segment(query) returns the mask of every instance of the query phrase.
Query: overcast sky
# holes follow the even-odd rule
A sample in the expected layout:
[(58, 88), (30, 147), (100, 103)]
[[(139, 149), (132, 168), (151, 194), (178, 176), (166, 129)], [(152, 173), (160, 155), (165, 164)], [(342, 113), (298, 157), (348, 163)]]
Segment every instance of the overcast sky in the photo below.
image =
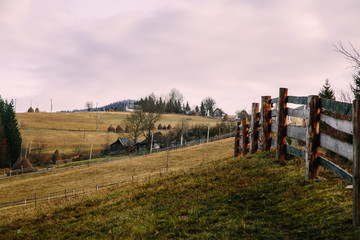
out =
[(251, 109), (251, 102), (259, 102), (263, 95), (277, 96), (279, 87), (288, 87), (290, 96), (316, 95), (328, 77), (334, 90), (347, 89), (353, 71), (344, 57), (334, 51), (334, 44), (342, 40), (347, 47), (347, 41), (351, 41), (356, 48), (360, 50), (360, 36), (359, 25), (360, 1), (356, 0), (317, 0), (290, 1), (286, 0), (79, 0), (0, 0), (0, 94), (4, 99), (17, 99), (17, 112), (25, 112), (31, 105), (43, 111), (50, 111), (50, 99), (53, 99), (54, 111), (84, 108), (86, 101), (98, 102), (99, 106), (125, 99), (138, 99), (153, 92), (158, 96), (164, 95), (174, 88), (179, 89), (191, 106), (199, 105), (202, 99), (211, 95), (225, 112), (233, 115), (236, 110)]

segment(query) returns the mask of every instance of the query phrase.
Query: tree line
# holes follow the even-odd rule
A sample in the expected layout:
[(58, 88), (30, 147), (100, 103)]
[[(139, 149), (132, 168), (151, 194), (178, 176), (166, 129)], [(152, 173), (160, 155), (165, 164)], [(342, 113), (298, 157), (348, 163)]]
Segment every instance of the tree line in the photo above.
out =
[(4, 168), (9, 167), (15, 163), (21, 154), (22, 137), (21, 136), (14, 108), (14, 104), (13, 101), (4, 101), (0, 96), (0, 168)]
[(137, 109), (145, 112), (154, 113), (168, 113), (187, 114), (191, 115), (195, 113), (202, 116), (206, 116), (207, 115), (212, 116), (215, 109), (216, 102), (213, 98), (209, 97), (204, 98), (199, 105), (197, 105), (193, 108), (190, 107), (189, 102), (184, 103), (183, 96), (179, 90), (174, 87), (167, 95), (164, 99), (161, 97), (156, 97), (154, 93), (151, 94), (135, 102)]

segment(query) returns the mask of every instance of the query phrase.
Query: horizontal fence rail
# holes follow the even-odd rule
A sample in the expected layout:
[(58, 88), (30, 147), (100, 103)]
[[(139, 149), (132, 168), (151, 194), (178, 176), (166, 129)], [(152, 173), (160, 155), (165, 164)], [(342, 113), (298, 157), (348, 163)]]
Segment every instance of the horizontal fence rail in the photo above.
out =
[[(275, 98), (268, 96), (262, 97), (262, 103), (260, 112), (253, 107), (257, 105), (253, 103), (252, 117), (259, 116), (262, 120), (258, 122), (251, 122), (249, 127), (252, 131), (244, 131), (243, 122), (238, 122), (235, 138), (234, 157), (249, 153), (247, 142), (258, 142), (258, 148), (267, 151), (271, 148), (264, 148), (265, 143), (269, 143), (269, 146), (276, 147), (276, 158), (283, 164), (285, 164), (285, 155), (289, 154), (305, 160), (305, 180), (312, 180), (317, 178), (318, 168), (320, 166), (328, 170), (353, 185), (353, 223), (356, 227), (360, 225), (360, 123), (360, 101), (356, 101), (352, 104), (321, 98), (317, 96), (305, 96), (307, 97), (287, 96), (288, 89), (282, 88), (279, 91), (279, 97)], [(353, 163), (353, 174), (351, 174), (340, 166), (319, 155), (319, 148), (331, 151), (343, 157)], [(299, 140), (305, 143), (305, 148), (303, 149), (286, 144), (286, 138)], [(287, 106), (288, 103), (293, 104), (299, 107), (293, 108)]]

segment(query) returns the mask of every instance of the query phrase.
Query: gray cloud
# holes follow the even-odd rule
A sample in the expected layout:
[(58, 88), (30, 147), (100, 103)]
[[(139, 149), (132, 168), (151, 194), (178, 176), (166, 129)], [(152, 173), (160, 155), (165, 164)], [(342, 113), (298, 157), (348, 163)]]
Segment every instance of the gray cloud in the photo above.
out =
[(98, 1), (79, 1), (29, 0), (20, 2), (0, 1), (0, 51), (0, 80), (3, 97), (19, 99), (18, 111), (26, 110), (31, 100), (38, 103), (40, 108), (49, 111), (49, 98), (54, 98), (56, 110), (82, 108), (87, 100), (98, 101), (100, 105), (127, 98), (139, 98), (152, 92), (159, 95), (167, 92), (174, 87), (179, 88), (191, 105), (195, 105), (208, 95), (214, 97), (221, 108), (230, 113), (243, 108), (250, 108), (251, 102), (260, 100), (261, 95), (278, 95), (278, 87), (289, 87), (289, 94), (298, 95), (316, 94), (327, 77), (335, 89), (343, 89), (351, 79), (351, 72), (345, 59), (334, 51), (333, 45), (339, 40), (351, 40), (357, 47), (360, 43), (360, 35), (356, 30), (360, 4), (356, 1), (327, 1), (326, 5), (321, 1), (303, 1), (299, 2), (279, 0), (267, 1), (198, 0), (194, 1), (151, 1), (139, 0), (124, 4), (114, 0)]

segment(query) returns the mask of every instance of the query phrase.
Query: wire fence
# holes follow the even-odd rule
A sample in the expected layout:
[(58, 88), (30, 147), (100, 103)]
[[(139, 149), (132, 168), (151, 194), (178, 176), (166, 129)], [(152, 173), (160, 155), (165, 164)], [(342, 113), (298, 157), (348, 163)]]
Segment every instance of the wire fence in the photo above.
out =
[[(110, 157), (108, 156), (102, 159), (93, 159), (78, 161), (73, 161), (59, 164), (57, 163), (51, 164), (43, 168), (41, 168), (34, 172), (26, 173), (26, 175), (35, 174), (40, 174), (45, 173), (51, 171), (56, 171), (63, 170), (69, 168), (88, 166), (96, 164), (99, 164), (107, 162), (123, 160), (131, 159), (138, 156), (144, 156), (152, 153), (138, 152), (140, 153), (132, 153), (128, 155), (121, 157)], [(206, 138), (201, 138), (198, 140), (184, 141), (183, 145), (179, 144), (165, 148), (155, 149), (154, 148), (153, 153), (179, 149), (186, 147), (204, 144), (204, 143), (217, 141), (235, 136), (235, 132), (229, 132), (231, 133), (216, 136), (208, 139)], [(8, 179), (10, 177), (18, 177), (22, 175), (21, 171), (13, 171), (9, 170), (11, 171), (0, 176), (0, 180)]]
[[(115, 186), (124, 186), (130, 183), (139, 183), (147, 181), (151, 182), (150, 181), (151, 176), (154, 176), (154, 174), (137, 175), (132, 174), (130, 179), (108, 184), (102, 185), (95, 184), (91, 187), (78, 189), (68, 189), (66, 188), (62, 191), (48, 193), (47, 195), (39, 195), (35, 191), (33, 196), (29, 197), (24, 197), (18, 200), (7, 202), (0, 203), (0, 209), (19, 206), (25, 206), (32, 205), (36, 206), (41, 203), (47, 202), (48, 203), (57, 199), (65, 199), (82, 195), (97, 191), (102, 188), (105, 188)], [(179, 149), (197, 145), (204, 144), (208, 142), (212, 142), (236, 136), (235, 133), (230, 133), (219, 136), (214, 137), (207, 140), (206, 138), (187, 142), (182, 145), (174, 146), (167, 148), (159, 149), (155, 152), (160, 152)], [(44, 169), (37, 172), (31, 173), (26, 173), (26, 175), (31, 174), (35, 174), (44, 173), (50, 171), (54, 171), (65, 170), (69, 168), (85, 166), (96, 164), (100, 164), (105, 162), (122, 160), (129, 159), (134, 157), (145, 156), (145, 154), (142, 155), (132, 155), (120, 158), (112, 159), (106, 158), (96, 162), (74, 165), (58, 168)], [(167, 161), (165, 168), (165, 172), (160, 172), (160, 176), (166, 173), (173, 173), (168, 171), (169, 167)], [(21, 175), (17, 175), (13, 176), (3, 176), (2, 179), (6, 178), (23, 176)], [(146, 154), (147, 155), (151, 153)]]

